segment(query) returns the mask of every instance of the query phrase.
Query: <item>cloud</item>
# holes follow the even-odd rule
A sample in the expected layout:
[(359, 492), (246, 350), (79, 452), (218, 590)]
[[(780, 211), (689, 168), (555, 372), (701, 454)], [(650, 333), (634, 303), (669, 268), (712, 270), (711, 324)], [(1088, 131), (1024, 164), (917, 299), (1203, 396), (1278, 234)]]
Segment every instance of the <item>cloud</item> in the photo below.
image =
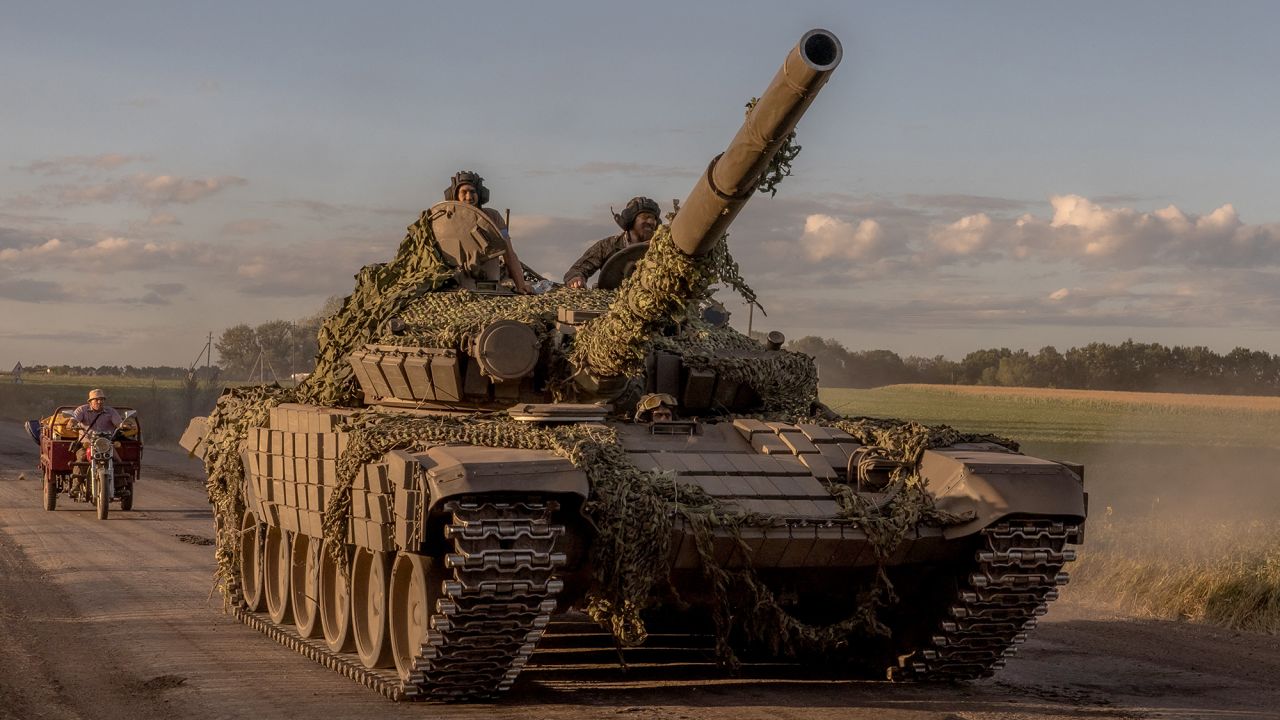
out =
[(98, 268), (117, 272), (135, 270), (155, 270), (175, 266), (185, 267), (193, 265), (208, 266), (219, 262), (218, 255), (206, 246), (192, 243), (147, 241), (116, 236), (109, 236), (93, 240), (68, 240), (60, 238), (51, 238), (16, 247), (0, 248), (0, 262), (8, 269), (33, 271), (55, 266), (76, 270), (87, 268)]
[(995, 242), (995, 235), (992, 231), (993, 221), (985, 214), (977, 214), (964, 217), (946, 226), (934, 229), (930, 234), (930, 241), (933, 248), (946, 255), (955, 256), (974, 256), (988, 251)]
[(1107, 208), (1075, 194), (1050, 197), (1051, 215), (1047, 218), (1027, 214), (1015, 219), (996, 219), (981, 212), (930, 231), (930, 249), (943, 256), (978, 259), (996, 254), (1004, 257), (1052, 262), (1069, 260), (1085, 267), (1099, 269), (1129, 269), (1153, 266), (1194, 268), (1280, 266), (1280, 224), (1246, 225), (1231, 204), (1224, 205), (1205, 215), (1190, 214), (1172, 205), (1148, 213), (1128, 208)]
[(83, 170), (113, 170), (128, 164), (145, 160), (143, 156), (128, 155), (117, 153), (108, 153), (91, 156), (71, 156), (35, 161), (27, 165), (13, 168), (34, 174), (49, 175), (60, 175)]
[(170, 298), (185, 292), (187, 287), (185, 283), (168, 282), (170, 283), (153, 283), (142, 286), (148, 291), (135, 302), (152, 305), (170, 305)]
[(28, 303), (63, 302), (74, 299), (73, 295), (60, 284), (55, 282), (29, 279), (19, 279), (0, 282), (0, 299), (5, 299)]
[(164, 227), (180, 225), (182, 224), (180, 220), (172, 214), (160, 212), (153, 212), (145, 222), (145, 225), (151, 227)]
[(131, 201), (150, 207), (174, 204), (190, 204), (204, 199), (228, 188), (248, 184), (244, 178), (229, 176), (206, 178), (185, 178), (168, 175), (138, 174), (128, 178), (116, 179), (94, 184), (69, 184), (54, 188), (54, 194), (61, 203), (74, 205)]
[(256, 235), (280, 230), (282, 226), (273, 220), (267, 219), (243, 219), (226, 223), (221, 229), (221, 234), (241, 236)]
[(812, 214), (805, 219), (803, 232), (800, 238), (800, 243), (809, 259), (816, 262), (837, 258), (859, 261), (874, 260), (881, 256), (884, 250), (884, 232), (879, 222), (871, 219), (861, 220), (855, 224), (824, 214)]

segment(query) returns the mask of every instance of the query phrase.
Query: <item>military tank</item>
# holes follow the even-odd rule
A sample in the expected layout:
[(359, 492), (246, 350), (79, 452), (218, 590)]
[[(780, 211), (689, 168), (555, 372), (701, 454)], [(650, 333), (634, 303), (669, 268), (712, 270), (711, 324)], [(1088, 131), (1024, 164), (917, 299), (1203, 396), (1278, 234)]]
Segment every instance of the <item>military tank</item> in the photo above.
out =
[(393, 699), (477, 700), (503, 693), (532, 658), (554, 616), (583, 612), (621, 647), (642, 647), (655, 623), (712, 636), (715, 656), (727, 666), (752, 657), (812, 664), (849, 675), (924, 680), (982, 678), (999, 668), (1056, 595), (1087, 515), (1082, 468), (1021, 455), (1011, 440), (904, 422), (837, 416), (818, 401), (816, 365), (807, 355), (787, 351), (780, 333), (753, 340), (703, 312), (716, 281), (750, 293), (728, 251), (726, 230), (777, 162), (799, 119), (842, 58), (840, 42), (826, 30), (804, 34), (725, 151), (714, 158), (690, 194), (616, 289), (558, 289), (536, 296), (515, 295), (501, 283), (501, 235), (482, 211), (449, 201), (422, 213), (391, 262), (362, 269), (354, 292), (321, 329), (317, 371), (297, 389), (253, 387), (228, 390), (209, 417), (194, 419), (181, 443), (204, 458), (217, 529), (218, 579), (230, 607), (246, 624)]

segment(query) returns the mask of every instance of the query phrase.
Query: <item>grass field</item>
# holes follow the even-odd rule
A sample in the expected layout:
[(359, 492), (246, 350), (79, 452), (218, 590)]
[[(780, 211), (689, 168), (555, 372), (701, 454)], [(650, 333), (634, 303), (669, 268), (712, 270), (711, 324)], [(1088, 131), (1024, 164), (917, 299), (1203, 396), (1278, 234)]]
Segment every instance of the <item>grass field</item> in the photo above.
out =
[(1026, 442), (1057, 443), (1137, 443), (1280, 448), (1280, 397), (1256, 397), (956, 386), (918, 385), (898, 385), (866, 390), (822, 389), (820, 398), (840, 414), (899, 418), (933, 424), (947, 424), (964, 431), (993, 432)]
[(823, 389), (821, 399), (842, 414), (900, 418), (976, 432), (994, 432), (1021, 441), (1027, 454), (1083, 463), (1091, 511), (1080, 559), (1069, 568), (1072, 578), (1063, 596), (1154, 617), (1208, 622), (1242, 630), (1280, 634), (1280, 398), (916, 385), (898, 385), (869, 390)]
[(201, 387), (189, 394), (178, 380), (156, 381), (107, 376), (78, 378), (62, 376), (44, 377), (28, 375), (21, 384), (0, 382), (0, 417), (15, 420), (39, 419), (60, 405), (76, 406), (85, 402), (90, 388), (101, 388), (107, 393), (109, 405), (136, 408), (146, 437), (150, 440), (172, 440), (180, 436), (191, 416), (209, 413), (221, 389)]

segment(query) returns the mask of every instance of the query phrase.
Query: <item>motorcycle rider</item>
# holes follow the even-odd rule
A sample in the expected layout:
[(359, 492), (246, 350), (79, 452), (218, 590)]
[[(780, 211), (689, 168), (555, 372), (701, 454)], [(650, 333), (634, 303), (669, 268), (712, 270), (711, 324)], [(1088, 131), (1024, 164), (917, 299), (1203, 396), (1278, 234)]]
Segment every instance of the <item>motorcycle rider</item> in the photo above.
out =
[[(121, 425), (122, 418), (118, 411), (106, 404), (106, 393), (101, 389), (94, 389), (89, 392), (87, 403), (80, 406), (73, 412), (73, 418), (80, 428), (81, 433), (76, 453), (76, 459), (78, 463), (84, 462), (86, 457), (86, 437), (90, 431), (97, 431), (107, 433), (111, 433)], [(75, 470), (79, 472), (80, 468), (78, 465)]]

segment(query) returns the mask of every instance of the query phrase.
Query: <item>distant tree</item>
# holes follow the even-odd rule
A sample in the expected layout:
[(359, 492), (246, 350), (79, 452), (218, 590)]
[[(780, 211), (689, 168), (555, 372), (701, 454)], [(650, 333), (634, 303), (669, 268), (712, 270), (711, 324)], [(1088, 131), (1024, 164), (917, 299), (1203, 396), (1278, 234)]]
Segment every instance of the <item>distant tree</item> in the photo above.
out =
[(949, 360), (940, 354), (931, 358), (909, 356), (903, 360), (903, 365), (907, 375), (907, 382), (934, 384), (954, 384), (959, 376), (960, 372), (959, 364)]
[(853, 380), (849, 387), (875, 387), (906, 382), (910, 376), (901, 358), (896, 353), (886, 350), (871, 350), (847, 353), (846, 367)]
[(807, 336), (788, 343), (787, 349), (807, 354), (814, 358), (818, 368), (819, 377), (823, 386), (830, 387), (861, 387), (849, 367), (849, 353), (838, 341), (811, 336)]
[(297, 354), (295, 348), (296, 327), (292, 322), (284, 320), (272, 320), (257, 326), (253, 331), (262, 359), (261, 377), (271, 381), (273, 372), (276, 379), (283, 379), (294, 372), (293, 362)]
[(1039, 383), (1033, 359), (1025, 350), (1019, 350), (1000, 358), (993, 377), (995, 384), (1012, 387), (1035, 387)]
[(246, 378), (258, 357), (259, 351), (254, 330), (248, 324), (238, 324), (225, 330), (215, 344), (215, 349), (219, 355), (218, 364), (229, 378)]

